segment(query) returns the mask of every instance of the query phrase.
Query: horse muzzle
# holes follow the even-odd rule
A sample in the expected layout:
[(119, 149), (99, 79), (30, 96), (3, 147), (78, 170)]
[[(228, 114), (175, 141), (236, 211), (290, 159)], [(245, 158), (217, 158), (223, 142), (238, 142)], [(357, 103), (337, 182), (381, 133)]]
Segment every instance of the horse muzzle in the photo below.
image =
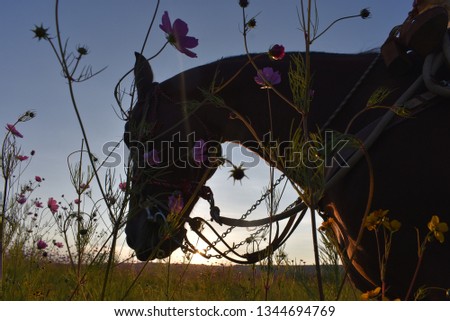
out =
[(171, 229), (166, 219), (167, 215), (157, 208), (152, 210), (147, 208), (141, 210), (135, 215), (129, 218), (125, 230), (127, 243), (135, 252), (138, 260), (143, 261), (158, 259), (163, 259), (171, 255), (171, 253), (181, 246), (187, 231), (182, 227), (175, 230)]

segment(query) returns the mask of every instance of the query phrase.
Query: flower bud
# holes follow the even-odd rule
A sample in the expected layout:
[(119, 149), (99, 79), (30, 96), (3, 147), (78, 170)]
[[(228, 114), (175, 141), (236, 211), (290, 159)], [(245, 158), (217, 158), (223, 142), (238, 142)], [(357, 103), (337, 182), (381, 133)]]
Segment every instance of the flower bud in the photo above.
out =
[(235, 180), (233, 181), (241, 181), (244, 177), (248, 177), (245, 174), (245, 170), (247, 169), (242, 168), (242, 164), (239, 166), (237, 166), (233, 165), (233, 169), (229, 171), (231, 173), (229, 177), (231, 177)]
[(276, 44), (269, 49), (268, 54), (271, 59), (276, 60), (282, 60), (285, 55), (285, 50), (284, 46)]
[(42, 24), (39, 26), (35, 25), (35, 29), (32, 30), (32, 31), (34, 34), (34, 38), (38, 38), (39, 41), (43, 39), (45, 40), (49, 39), (49, 34), (47, 33), (48, 29), (43, 27), (43, 24)]
[(249, 5), (249, 1), (247, 0), (239, 0), (239, 3), (240, 7), (245, 8)]
[(360, 15), (362, 19), (366, 19), (370, 17), (371, 15), (371, 13), (369, 9), (367, 8), (365, 8), (360, 11)]
[(256, 27), (256, 20), (257, 19), (254, 18), (250, 19), (247, 23), (247, 27), (252, 29)]
[(83, 46), (78, 46), (77, 49), (77, 51), (80, 56), (87, 55), (88, 53), (88, 48)]

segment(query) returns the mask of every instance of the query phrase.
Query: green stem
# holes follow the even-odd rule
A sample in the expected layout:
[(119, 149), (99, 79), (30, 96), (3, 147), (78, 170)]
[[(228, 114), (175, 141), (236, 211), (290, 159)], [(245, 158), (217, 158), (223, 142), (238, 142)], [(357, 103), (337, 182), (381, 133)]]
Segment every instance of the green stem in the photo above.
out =
[(146, 36), (143, 43), (140, 53), (142, 54), (144, 50), (149, 37), (149, 35), (153, 25), (156, 18), (156, 17), (160, 3), (160, 0), (157, 0), (157, 2), (152, 19), (146, 34)]
[(166, 290), (165, 297), (166, 295), (166, 300), (168, 300), (170, 296), (170, 287), (171, 269), (171, 254), (168, 259), (167, 271), (166, 282)]
[[(63, 73), (68, 80), (68, 84), (71, 102), (75, 112), (89, 156), (89, 158), (97, 183), (99, 189), (101, 193), (107, 207), (110, 217), (114, 217), (109, 201), (108, 201), (97, 170), (95, 164), (91, 147), (90, 146), (87, 134), (79, 111), (77, 102), (75, 96), (73, 85), (73, 79), (71, 78), (66, 59), (65, 53), (65, 49), (63, 48), (60, 29), (59, 22), (59, 0), (56, 0), (55, 7), (55, 19), (57, 39), (59, 50), (61, 57), (57, 56), (63, 69)], [(101, 299), (104, 299), (106, 291), (106, 283), (104, 286), (101, 295)], [(107, 269), (105, 277), (105, 283), (109, 275), (109, 269)], [(115, 243), (114, 240), (117, 236), (117, 233), (113, 237), (113, 243)], [(111, 250), (112, 251), (116, 250), (113, 247)], [(110, 255), (110, 260), (113, 256), (115, 255)], [(52, 45), (51, 39), (48, 40)], [(107, 265), (111, 267), (111, 264)]]
[[(77, 242), (78, 261), (77, 266), (77, 277), (78, 281), (80, 281), (79, 277), (81, 273), (82, 259), (82, 246), (81, 241), (82, 243), (80, 231), (82, 228), (82, 224), (80, 216), (80, 205), (78, 202), (77, 207), (77, 236), (76, 234)], [(84, 148), (83, 150), (84, 145), (82, 140), (80, 156), (80, 159), (78, 169), (78, 179), (74, 179), (74, 184), (79, 184), (81, 181), (82, 166), (83, 152)], [(79, 187), (75, 186), (77, 193), (80, 193), (79, 192)], [(80, 198), (80, 195), (78, 194), (78, 198)]]
[(0, 295), (0, 299), (4, 300), (3, 296), (5, 292), (4, 289), (3, 276), (4, 260), (4, 256), (5, 252), (3, 248), (4, 234), (4, 228), (5, 216), (4, 214), (6, 206), (6, 202), (8, 185), (8, 180), (5, 176), (4, 179), (4, 189), (2, 202), (2, 206), (0, 214), (0, 291), (1, 291)]
[(415, 271), (406, 295), (404, 301), (408, 300), (412, 292), (413, 288), (414, 285), (417, 278), (420, 267), (422, 263), (423, 257), (423, 255), (419, 256)]
[(316, 221), (315, 214), (315, 210), (310, 208), (311, 214), (312, 233), (313, 239), (314, 255), (316, 271), (317, 283), (318, 283), (319, 297), (320, 300), (323, 301), (325, 300), (321, 270), (321, 266), (319, 252)]
[[(423, 255), (426, 248), (427, 241), (431, 233), (432, 232), (429, 232), (422, 243), (419, 247), (418, 252), (418, 261), (410, 284), (406, 295), (404, 301), (405, 299), (405, 301), (409, 299), (411, 294), (421, 266), (423, 259)], [(419, 233), (417, 230), (417, 232), (419, 238)]]
[[(273, 226), (271, 221), (271, 223), (269, 223), (269, 240), (268, 253), (267, 257), (268, 261), (266, 281), (265, 288), (265, 299), (267, 302), (269, 293), (270, 287), (270, 278), (272, 270), (272, 261), (273, 249), (271, 245), (272, 243)], [(275, 210), (274, 207), (274, 168), (272, 164), (270, 167), (270, 181), (269, 212), (269, 216), (271, 219)]]
[(344, 17), (339, 18), (334, 21), (326, 28), (319, 34), (311, 39), (310, 42), (311, 44), (317, 39), (320, 37), (329, 30), (332, 26), (338, 22), (343, 20), (353, 18), (362, 16), (359, 14), (354, 14), (356, 15), (352, 15)]

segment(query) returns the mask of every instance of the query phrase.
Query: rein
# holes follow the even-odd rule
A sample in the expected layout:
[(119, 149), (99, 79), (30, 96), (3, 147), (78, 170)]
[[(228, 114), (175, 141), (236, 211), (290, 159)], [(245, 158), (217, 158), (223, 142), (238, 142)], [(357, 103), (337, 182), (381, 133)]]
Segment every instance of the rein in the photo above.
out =
[[(435, 73), (446, 63), (450, 63), (450, 40), (448, 34), (445, 34), (443, 41), (443, 52), (439, 53), (432, 53), (427, 56), (424, 63), (422, 74), (416, 80), (397, 100), (394, 105), (410, 110), (417, 108), (420, 104), (425, 103), (436, 96), (446, 98), (450, 98), (450, 88), (446, 82), (437, 82), (434, 77)], [(344, 167), (340, 167), (338, 171), (332, 176), (327, 178), (327, 182), (324, 189), (326, 190), (332, 187), (351, 170), (356, 163), (363, 157), (364, 153), (359, 148), (347, 161), (348, 166)], [(388, 110), (384, 116), (380, 120), (374, 129), (370, 134), (363, 142), (363, 146), (367, 150), (371, 147), (384, 130), (392, 121), (395, 115), (394, 111)], [(417, 94), (424, 83), (429, 92), (418, 96)], [(417, 103), (418, 99), (421, 102)]]
[(380, 58), (382, 53), (378, 53), (366, 70), (347, 95), (340, 104), (321, 127), (321, 132), (323, 132), (330, 124), (343, 109), (343, 108), (348, 102), (353, 95), (367, 77)]

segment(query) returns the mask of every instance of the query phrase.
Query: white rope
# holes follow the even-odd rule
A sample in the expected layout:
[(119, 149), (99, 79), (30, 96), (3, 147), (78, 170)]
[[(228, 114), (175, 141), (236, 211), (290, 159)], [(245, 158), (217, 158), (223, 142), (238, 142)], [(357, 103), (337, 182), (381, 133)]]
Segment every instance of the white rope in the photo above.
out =
[(438, 53), (432, 53), (427, 56), (424, 63), (423, 68), (423, 78), (426, 86), (429, 91), (439, 96), (446, 98), (450, 98), (450, 87), (437, 83), (434, 78), (435, 73), (441, 68), (444, 63), (450, 63), (450, 42), (448, 34), (446, 33), (443, 40), (442, 52)]
[[(450, 87), (443, 86), (435, 81), (433, 76), (442, 66), (445, 63), (450, 64), (450, 42), (449, 35), (446, 33), (443, 39), (442, 52), (429, 54), (426, 58), (423, 67), (422, 73), (400, 98), (395, 102), (394, 106), (398, 106), (405, 107), (406, 103), (416, 94), (424, 82), (429, 91), (439, 96), (446, 98), (450, 98)], [(327, 190), (335, 184), (349, 172), (357, 162), (361, 159), (363, 155), (362, 151), (358, 149), (347, 162), (348, 166), (339, 168), (339, 169), (332, 177), (328, 179), (325, 188)], [(382, 118), (367, 139), (363, 143), (366, 150), (369, 149), (395, 115), (390, 109)]]
[[(353, 167), (362, 157), (364, 154), (359, 148), (351, 157), (347, 162), (348, 166), (339, 168), (339, 170), (332, 177), (328, 179), (325, 186), (325, 190), (329, 189), (348, 173)], [(382, 118), (369, 136), (363, 143), (366, 150), (369, 149), (395, 115), (390, 109)], [(405, 102), (412, 98), (413, 96), (422, 85), (423, 83), (423, 77), (419, 76), (416, 80), (400, 98), (395, 102), (395, 106), (403, 106)]]

